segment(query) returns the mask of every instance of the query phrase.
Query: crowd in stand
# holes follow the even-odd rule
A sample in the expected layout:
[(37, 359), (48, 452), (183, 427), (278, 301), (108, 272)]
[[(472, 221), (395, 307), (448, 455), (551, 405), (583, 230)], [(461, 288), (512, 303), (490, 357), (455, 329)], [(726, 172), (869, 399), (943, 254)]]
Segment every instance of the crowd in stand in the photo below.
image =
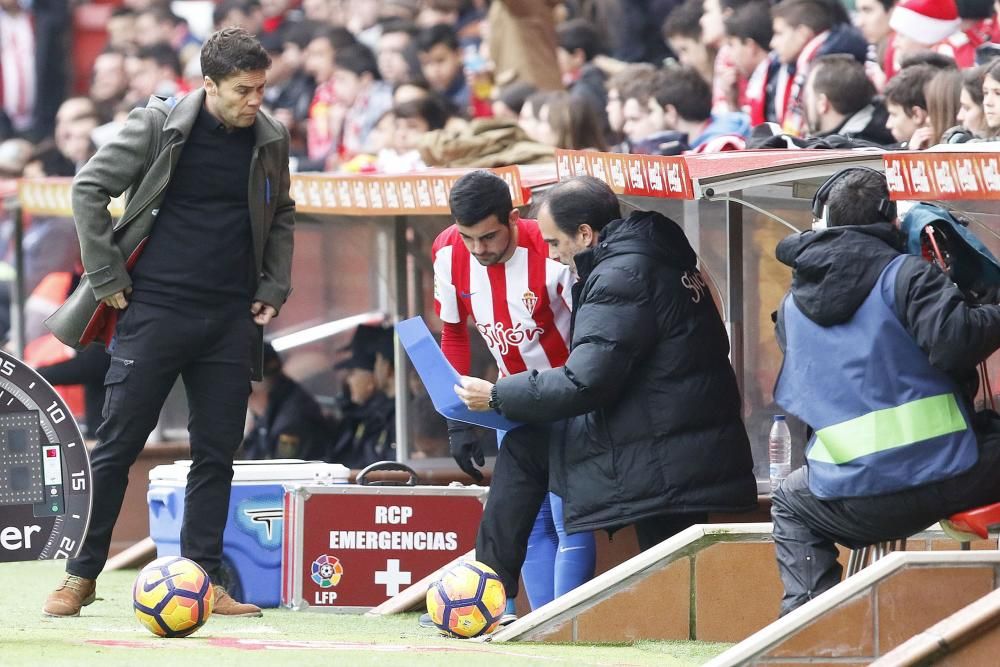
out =
[[(490, 166), (551, 160), (555, 148), (592, 149), (657, 154), (734, 150), (749, 147), (871, 146), (922, 148), (938, 143), (984, 140), (1000, 132), (997, 1), (977, 0), (780, 0), (391, 0), (223, 0), (213, 7), (212, 26), (240, 25), (257, 34), (273, 58), (266, 105), (293, 133), (293, 170), (400, 173), (433, 166)], [(198, 61), (199, 37), (177, 13), (185, 2), (126, 0), (107, 21), (107, 46), (95, 59), (88, 95), (65, 99), (52, 72), (51, 40), (40, 34), (48, 7), (39, 1), (26, 10), (17, 0), (0, 0), (0, 176), (71, 175), (118, 127), (130, 109), (145, 104), (150, 95), (177, 96), (202, 84)]]

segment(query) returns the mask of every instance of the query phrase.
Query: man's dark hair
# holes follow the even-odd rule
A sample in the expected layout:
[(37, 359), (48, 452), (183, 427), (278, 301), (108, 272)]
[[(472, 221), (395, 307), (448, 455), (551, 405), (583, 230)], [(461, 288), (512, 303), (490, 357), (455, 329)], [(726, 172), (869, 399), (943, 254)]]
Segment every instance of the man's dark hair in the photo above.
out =
[(610, 222), (621, 218), (620, 204), (617, 196), (607, 184), (593, 176), (583, 175), (562, 182), (551, 188), (546, 194), (540, 207), (547, 208), (558, 228), (568, 235), (575, 235), (581, 225), (588, 224), (595, 232), (599, 232)]
[(424, 29), (417, 35), (416, 42), (418, 52), (425, 53), (433, 49), (435, 45), (442, 44), (452, 51), (458, 51), (460, 47), (458, 37), (454, 28), (446, 24), (439, 24)]
[(122, 49), (113, 47), (109, 43), (97, 56), (111, 55), (115, 55), (124, 58), (126, 57), (126, 53)]
[(238, 72), (249, 71), (263, 71), (270, 67), (271, 59), (258, 40), (243, 28), (230, 27), (218, 31), (212, 34), (203, 45), (200, 58), (202, 73), (217, 83), (221, 82)]
[(284, 40), (283, 40), (279, 30), (261, 33), (258, 37), (262, 47), (270, 54), (282, 54), (284, 47)]
[(519, 114), (526, 100), (538, 90), (532, 83), (521, 81), (516, 81), (499, 89), (497, 99), (504, 104), (516, 114)]
[(396, 106), (392, 111), (396, 118), (409, 119), (421, 119), (425, 121), (430, 131), (443, 129), (449, 120), (454, 114), (449, 102), (437, 94), (431, 94), (424, 97), (407, 101)]
[(583, 51), (585, 60), (589, 62), (596, 56), (604, 52), (599, 33), (593, 24), (585, 19), (577, 18), (562, 23), (557, 28), (558, 45), (566, 51), (572, 54), (579, 50)]
[(335, 50), (334, 63), (336, 68), (349, 71), (359, 77), (366, 73), (371, 74), (374, 80), (381, 80), (381, 75), (379, 71), (376, 56), (368, 47), (361, 43), (356, 43)]
[(759, 0), (742, 6), (737, 9), (728, 17), (724, 21), (725, 31), (727, 35), (734, 37), (743, 41), (750, 40), (755, 42), (767, 52), (770, 48), (770, 42), (773, 36), (773, 22), (768, 12), (769, 6), (766, 1)]
[(449, 204), (452, 215), (460, 226), (473, 226), (494, 215), (501, 224), (507, 225), (513, 206), (509, 186), (502, 178), (486, 170), (476, 170), (461, 177), (452, 187), (449, 198)]
[(181, 65), (179, 57), (176, 51), (169, 44), (163, 43), (156, 43), (140, 48), (136, 53), (136, 58), (143, 60), (153, 60), (158, 66), (171, 68), (177, 77), (181, 75)]
[(719, 0), (719, 5), (723, 12), (728, 9), (729, 10), (735, 11), (749, 4), (752, 4), (760, 0)]
[(658, 104), (665, 108), (668, 104), (674, 106), (680, 116), (687, 121), (704, 121), (709, 119), (711, 115), (712, 97), (711, 87), (697, 71), (689, 67), (674, 67), (664, 70), (660, 75), (654, 96)]
[(170, 8), (165, 6), (163, 7), (154, 6), (141, 12), (140, 14), (146, 14), (150, 15), (155, 19), (157, 23), (170, 23), (172, 27), (178, 25), (183, 21), (180, 17), (172, 12)]
[(411, 37), (415, 37), (419, 32), (419, 28), (414, 22), (398, 17), (390, 17), (380, 22), (382, 28), (381, 33), (383, 35), (395, 33), (405, 33)]
[(467, 3), (466, 0), (425, 0), (424, 4), (426, 8), (445, 13), (450, 12), (461, 12)]
[(314, 37), (317, 31), (321, 26), (317, 22), (308, 20), (294, 22), (286, 21), (279, 29), (279, 34), (282, 44), (294, 44), (300, 49), (305, 49)]
[(844, 174), (833, 184), (826, 198), (827, 218), (835, 226), (864, 225), (887, 221), (880, 209), (884, 202), (890, 199), (885, 176), (873, 170), (862, 170), (858, 169)]
[(265, 342), (263, 349), (263, 373), (264, 377), (273, 377), (282, 373), (283, 361), (281, 357), (270, 342)]
[(812, 85), (814, 93), (825, 95), (837, 113), (849, 116), (859, 111), (869, 104), (876, 95), (876, 89), (866, 74), (864, 66), (849, 54), (829, 54), (816, 59), (812, 66)]
[[(632, 94), (637, 89), (641, 91), (651, 87), (656, 78), (659, 74), (659, 70), (650, 63), (630, 63), (623, 66), (622, 70), (610, 76), (606, 85), (607, 90), (617, 90), (622, 102), (630, 97), (637, 97), (638, 93)], [(647, 101), (651, 95), (644, 93)]]
[(958, 14), (961, 19), (974, 20), (981, 20), (991, 18), (994, 14), (994, 4), (993, 0), (956, 0)]
[(896, 0), (877, 0), (883, 7), (886, 12), (888, 12), (893, 9), (894, 5), (896, 4)]
[(134, 10), (128, 7), (124, 6), (119, 6), (113, 10), (111, 14), (111, 18), (128, 17), (134, 17), (138, 14)]
[(917, 107), (927, 110), (927, 103), (924, 88), (939, 70), (929, 65), (920, 64), (907, 67), (899, 71), (887, 84), (883, 92), (886, 103), (896, 104), (903, 108), (905, 113), (910, 116), (912, 107)]
[(837, 22), (834, 11), (830, 4), (817, 0), (783, 0), (771, 9), (771, 18), (781, 18), (789, 27), (794, 28), (805, 25), (817, 35), (832, 28)]
[(330, 27), (319, 23), (316, 31), (312, 37), (313, 40), (320, 39), (324, 39), (328, 41), (331, 46), (335, 51), (357, 43), (356, 37), (347, 28), (340, 26), (336, 26)]
[(662, 27), (662, 37), (668, 40), (673, 37), (678, 36), (699, 40), (701, 36), (700, 18), (703, 12), (703, 0), (687, 0), (670, 12)]
[(957, 62), (950, 56), (944, 54), (928, 50), (924, 50), (909, 55), (903, 58), (899, 65), (901, 70), (917, 65), (927, 65), (939, 70), (944, 69), (953, 69), (957, 68)]
[(537, 120), (541, 120), (541, 109), (548, 104), (554, 95), (561, 91), (545, 90), (537, 90), (528, 96), (522, 106), (522, 111), (525, 105), (531, 105), (531, 115)]
[(249, 16), (256, 9), (260, 9), (260, 4), (258, 0), (224, 0), (214, 7), (212, 16), (214, 26), (225, 27), (220, 25), (228, 16), (232, 11), (239, 11), (245, 15)]

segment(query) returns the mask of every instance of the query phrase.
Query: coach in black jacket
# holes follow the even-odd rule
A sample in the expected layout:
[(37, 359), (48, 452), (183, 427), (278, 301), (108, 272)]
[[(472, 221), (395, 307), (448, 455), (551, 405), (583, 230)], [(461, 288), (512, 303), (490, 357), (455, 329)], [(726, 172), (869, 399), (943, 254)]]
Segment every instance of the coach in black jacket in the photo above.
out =
[[(552, 256), (576, 268), (579, 280), (573, 289), (574, 314), (570, 356), (563, 368), (522, 373), (500, 379), (496, 385), (468, 377), (457, 391), (471, 409), (493, 408), (512, 420), (534, 423), (568, 420), (553, 427), (550, 462), (552, 490), (563, 497), (567, 532), (616, 528), (635, 523), (641, 547), (645, 549), (685, 527), (706, 521), (708, 511), (744, 511), (756, 506), (756, 487), (749, 444), (740, 414), (741, 402), (732, 366), (726, 332), (711, 295), (698, 270), (696, 256), (678, 225), (656, 212), (637, 212), (622, 221), (600, 216), (610, 200), (617, 210), (615, 194), (598, 179), (579, 177), (553, 187), (539, 212), (539, 224)], [(518, 451), (516, 431), (509, 434), (498, 456), (496, 470), (517, 465), (522, 486), (534, 485), (546, 466), (532, 452)], [(488, 514), (509, 502), (499, 497), (493, 488), (476, 549), (481, 559), (490, 557)], [(523, 488), (512, 491), (527, 503), (535, 493)], [(509, 528), (495, 540), (511, 539)], [(523, 508), (529, 524), (533, 509)]]

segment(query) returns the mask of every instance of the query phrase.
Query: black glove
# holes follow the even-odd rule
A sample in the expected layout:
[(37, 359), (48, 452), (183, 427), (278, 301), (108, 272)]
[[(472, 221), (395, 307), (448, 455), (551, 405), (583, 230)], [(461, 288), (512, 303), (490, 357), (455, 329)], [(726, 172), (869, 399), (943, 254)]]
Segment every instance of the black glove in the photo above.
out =
[(482, 482), (484, 478), (482, 472), (473, 465), (473, 461), (480, 467), (485, 466), (485, 456), (475, 428), (468, 424), (448, 419), (449, 451), (460, 468), (477, 482)]

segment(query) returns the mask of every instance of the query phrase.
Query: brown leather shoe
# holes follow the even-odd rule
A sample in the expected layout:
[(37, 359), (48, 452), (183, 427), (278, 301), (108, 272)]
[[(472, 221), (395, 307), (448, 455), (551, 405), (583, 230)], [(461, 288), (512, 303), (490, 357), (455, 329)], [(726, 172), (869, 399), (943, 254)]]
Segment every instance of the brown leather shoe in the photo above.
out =
[(236, 617), (262, 617), (262, 611), (258, 606), (247, 603), (241, 603), (232, 598), (222, 586), (215, 585), (215, 594), (214, 607), (212, 613), (222, 615)]
[(43, 614), (54, 617), (76, 617), (80, 615), (81, 607), (86, 606), (94, 602), (96, 598), (96, 580), (84, 578), (67, 573), (59, 586), (48, 596), (43, 607)]

